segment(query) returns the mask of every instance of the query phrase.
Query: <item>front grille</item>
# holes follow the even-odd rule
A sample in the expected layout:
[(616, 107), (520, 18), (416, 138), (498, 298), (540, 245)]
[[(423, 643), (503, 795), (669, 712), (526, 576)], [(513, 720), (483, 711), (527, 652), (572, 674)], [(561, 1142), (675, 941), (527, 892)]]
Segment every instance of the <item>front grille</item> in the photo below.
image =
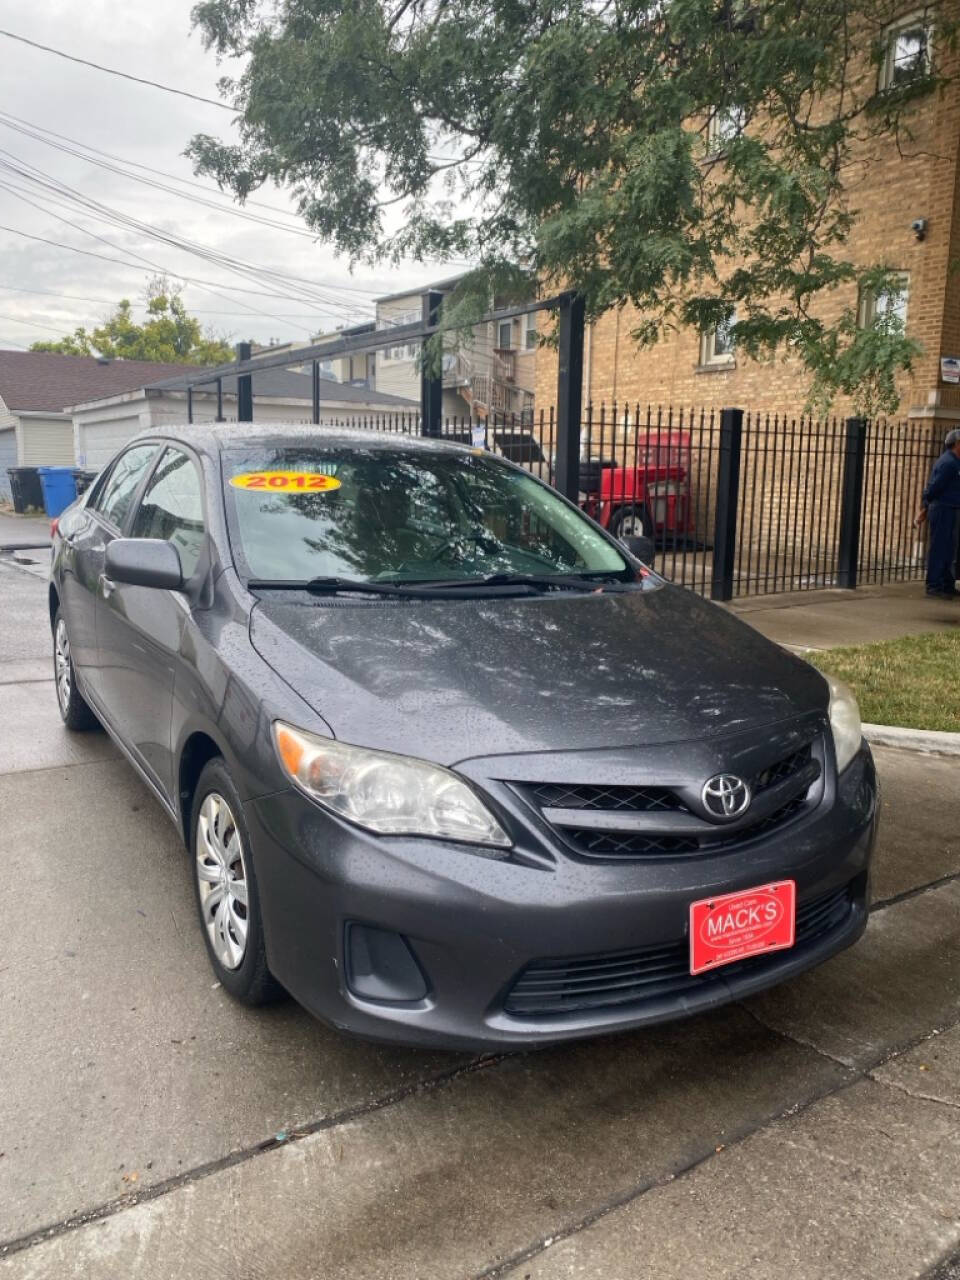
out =
[[(689, 996), (726, 978), (753, 972), (777, 962), (777, 954), (751, 957), (706, 974), (690, 975), (688, 941), (680, 938), (677, 942), (619, 952), (535, 961), (525, 968), (512, 985), (504, 1004), (505, 1012), (518, 1017), (545, 1016), (608, 1008), (668, 997)], [(849, 885), (797, 906), (795, 946), (812, 943), (840, 929), (848, 920), (853, 906), (853, 886)]]
[(765, 769), (754, 778), (753, 787), (754, 793), (758, 794), (767, 789), (796, 775), (810, 762), (812, 754), (811, 743)]
[(626, 811), (645, 812), (668, 811), (689, 811), (683, 801), (670, 789), (655, 787), (542, 784), (529, 789), (528, 795), (542, 809), (556, 808), (579, 809), (594, 811)]
[(666, 829), (626, 832), (598, 827), (557, 825), (551, 811), (561, 810), (597, 813), (675, 813), (696, 816), (678, 792), (666, 787), (626, 785), (519, 784), (517, 788), (575, 851), (589, 858), (620, 859), (664, 859), (679, 855), (735, 848), (762, 837), (798, 818), (809, 807), (806, 796), (811, 783), (809, 767), (814, 760), (813, 743), (808, 744), (775, 762), (748, 780), (755, 797), (796, 777), (797, 786), (778, 809), (757, 822), (731, 830), (704, 822), (698, 834), (673, 834)]

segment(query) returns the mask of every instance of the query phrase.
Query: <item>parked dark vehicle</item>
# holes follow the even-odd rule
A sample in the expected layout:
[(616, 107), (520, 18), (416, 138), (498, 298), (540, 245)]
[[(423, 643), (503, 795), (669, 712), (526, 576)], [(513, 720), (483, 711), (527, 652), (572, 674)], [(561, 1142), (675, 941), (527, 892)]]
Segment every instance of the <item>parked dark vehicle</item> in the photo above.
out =
[(262, 1003), (285, 988), (323, 1020), (369, 1037), (464, 1048), (535, 1045), (680, 1017), (762, 989), (809, 968), (857, 940), (865, 927), (876, 814), (876, 776), (852, 696), (721, 609), (669, 583), (523, 467), (466, 446), (355, 431), (230, 426), (184, 430), (132, 442), (58, 521), (50, 588), (58, 702), (68, 728), (102, 722), (176, 823), (189, 849), (203, 934), (217, 978), (240, 1001)]

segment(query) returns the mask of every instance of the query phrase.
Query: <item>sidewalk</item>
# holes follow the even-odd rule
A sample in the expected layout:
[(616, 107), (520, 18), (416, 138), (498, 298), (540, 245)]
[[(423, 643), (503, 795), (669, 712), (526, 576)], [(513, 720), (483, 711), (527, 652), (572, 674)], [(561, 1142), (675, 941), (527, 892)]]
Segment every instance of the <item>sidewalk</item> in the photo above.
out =
[(0, 511), (0, 550), (26, 548), (46, 548), (50, 542), (50, 519), (43, 515), (21, 515)]
[(960, 603), (926, 598), (922, 581), (863, 587), (853, 591), (831, 589), (743, 599), (731, 602), (729, 609), (769, 638), (781, 644), (796, 648), (821, 649), (862, 645), (919, 633), (938, 631), (960, 632)]

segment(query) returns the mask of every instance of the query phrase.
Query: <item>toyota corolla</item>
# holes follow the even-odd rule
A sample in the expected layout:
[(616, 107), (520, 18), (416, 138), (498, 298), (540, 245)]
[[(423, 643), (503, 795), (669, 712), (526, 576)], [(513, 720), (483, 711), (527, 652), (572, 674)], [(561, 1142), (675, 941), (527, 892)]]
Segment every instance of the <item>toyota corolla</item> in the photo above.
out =
[(536, 1045), (677, 1018), (774, 985), (838, 953), (865, 930), (877, 784), (853, 696), (731, 615), (653, 573), (644, 539), (621, 544), (529, 472), (483, 450), (372, 432), (230, 426), (188, 428), (132, 441), (58, 522), (49, 596), (58, 705), (68, 729), (103, 725), (173, 819), (189, 851), (200, 926), (216, 977), (236, 999), (256, 1005), (286, 990), (326, 1022), (370, 1037), (461, 1048)]

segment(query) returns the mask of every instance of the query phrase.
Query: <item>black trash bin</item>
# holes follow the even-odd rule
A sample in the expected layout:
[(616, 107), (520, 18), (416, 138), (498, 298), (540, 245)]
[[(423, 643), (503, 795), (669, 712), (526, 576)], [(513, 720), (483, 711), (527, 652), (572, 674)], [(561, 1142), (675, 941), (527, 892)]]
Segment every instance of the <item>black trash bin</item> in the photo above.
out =
[(94, 470), (78, 468), (73, 470), (73, 475), (76, 485), (76, 492), (78, 497), (86, 491), (96, 478), (98, 472)]
[(42, 512), (45, 510), (42, 487), (40, 477), (36, 467), (17, 467), (8, 469), (15, 512), (23, 514), (33, 507)]

